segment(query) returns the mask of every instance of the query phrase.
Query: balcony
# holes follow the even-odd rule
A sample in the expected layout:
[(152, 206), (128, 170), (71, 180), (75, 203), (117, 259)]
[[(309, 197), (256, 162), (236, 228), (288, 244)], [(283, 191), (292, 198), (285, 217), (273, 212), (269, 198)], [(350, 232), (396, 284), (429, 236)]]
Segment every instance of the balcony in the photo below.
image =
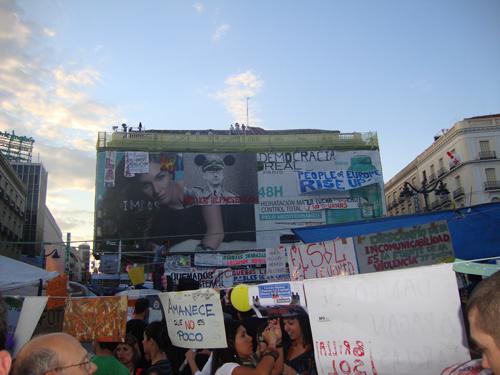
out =
[(438, 177), (444, 176), (443, 175), (447, 172), (446, 168), (442, 167), (443, 168), (439, 168), (437, 172)]
[(482, 160), (496, 159), (496, 152), (494, 151), (482, 151), (480, 152), (479, 153), (479, 159)]
[(492, 181), (485, 181), (484, 184), (485, 190), (496, 190), (500, 189), (500, 181), (490, 180)]
[(464, 196), (464, 191), (463, 187), (458, 187), (460, 188), (455, 189), (452, 193), (454, 199), (460, 198), (460, 197)]

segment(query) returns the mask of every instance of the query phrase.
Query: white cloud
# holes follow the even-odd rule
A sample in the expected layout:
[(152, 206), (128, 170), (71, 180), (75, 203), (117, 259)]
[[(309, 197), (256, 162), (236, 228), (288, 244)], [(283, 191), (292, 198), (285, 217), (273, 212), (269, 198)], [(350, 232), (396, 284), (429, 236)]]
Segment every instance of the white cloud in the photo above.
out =
[(46, 36), (50, 37), (54, 37), (56, 34), (55, 30), (45, 27), (44, 29), (43, 27), (43, 31)]
[[(230, 76), (225, 81), (225, 88), (215, 93), (213, 97), (223, 103), (227, 110), (233, 117), (234, 121), (242, 123), (246, 123), (246, 102), (247, 98), (253, 98), (259, 93), (261, 88), (263, 85), (263, 81), (256, 76), (250, 69), (244, 72)], [(254, 125), (258, 122), (254, 113), (251, 123)]]
[(226, 24), (223, 24), (218, 26), (212, 36), (212, 40), (216, 42), (220, 40), (230, 29), (230, 25)]
[(204, 5), (202, 3), (196, 2), (198, 3), (193, 4), (193, 8), (199, 13), (203, 13), (204, 11)]
[[(87, 90), (102, 83), (102, 78), (98, 70), (90, 66), (68, 68), (62, 65), (54, 67), (46, 65), (50, 59), (42, 55), (32, 55), (31, 42), (39, 35), (54, 36), (55, 32), (48, 28), (34, 26), (30, 27), (19, 18), (20, 11), (13, 0), (0, 0), (0, 92), (0, 130), (7, 131), (15, 130), (17, 134), (35, 137), (34, 161), (39, 156), (49, 173), (49, 185), (47, 195), (47, 204), (63, 232), (71, 231), (76, 239), (91, 239), (93, 234), (93, 215), (92, 210), (95, 174), (95, 145), (97, 132), (106, 130), (110, 124), (116, 123), (119, 116), (116, 109), (105, 104), (94, 101), (88, 95)], [(86, 209), (77, 208), (75, 196), (88, 202)]]

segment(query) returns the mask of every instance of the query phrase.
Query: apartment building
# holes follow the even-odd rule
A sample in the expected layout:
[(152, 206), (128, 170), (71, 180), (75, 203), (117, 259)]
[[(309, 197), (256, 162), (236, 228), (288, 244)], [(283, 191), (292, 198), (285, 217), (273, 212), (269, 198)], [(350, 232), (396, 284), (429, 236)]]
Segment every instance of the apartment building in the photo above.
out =
[(0, 254), (18, 259), (21, 253), (21, 245), (18, 243), (22, 240), (26, 208), (27, 190), (24, 184), (3, 154), (0, 153)]
[[(385, 196), (387, 207), (387, 215), (392, 216), (397, 215), (410, 214), (427, 210), (438, 210), (471, 206), (479, 204), (500, 201), (500, 118), (500, 114), (467, 118), (454, 124), (451, 129), (443, 130), (441, 134), (437, 136), (431, 145), (384, 185)], [(410, 185), (423, 192), (410, 196), (406, 194), (401, 194), (405, 189), (405, 184), (409, 185), (405, 192), (412, 191)], [(450, 194), (435, 194), (442, 192), (444, 186)]]

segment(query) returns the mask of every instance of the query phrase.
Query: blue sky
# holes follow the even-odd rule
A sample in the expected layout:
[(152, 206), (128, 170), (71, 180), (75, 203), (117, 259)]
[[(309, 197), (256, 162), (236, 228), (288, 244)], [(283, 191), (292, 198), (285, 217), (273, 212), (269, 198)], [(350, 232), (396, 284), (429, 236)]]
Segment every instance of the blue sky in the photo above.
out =
[(110, 131), (112, 126), (125, 122), (134, 126), (140, 121), (149, 129), (225, 129), (233, 122), (246, 122), (245, 103), (249, 96), (250, 124), (268, 129), (317, 128), (343, 131), (378, 131), (384, 177), (387, 180), (430, 145), (435, 134), (463, 118), (500, 112), (500, 2), (496, 0), (404, 1), (180, 1), (0, 0), (0, 122), (0, 129), (36, 138), (35, 160), (39, 155), (49, 172), (48, 204), (63, 232), (71, 231), (75, 240), (92, 239), (95, 166), (95, 144), (98, 131)]

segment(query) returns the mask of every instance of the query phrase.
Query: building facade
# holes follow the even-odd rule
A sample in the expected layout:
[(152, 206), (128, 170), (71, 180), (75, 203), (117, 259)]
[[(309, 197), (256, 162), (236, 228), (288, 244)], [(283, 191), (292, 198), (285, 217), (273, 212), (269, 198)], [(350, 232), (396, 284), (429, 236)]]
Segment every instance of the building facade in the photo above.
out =
[(41, 163), (21, 163), (13, 162), (11, 165), (23, 182), (27, 190), (25, 221), (23, 231), (22, 241), (27, 242), (23, 247), (22, 254), (30, 258), (39, 257), (42, 253), (42, 246), (44, 230), (45, 216), (45, 208), (47, 189), (48, 174), (44, 167)]
[[(385, 195), (387, 207), (387, 214), (391, 216), (396, 215), (411, 214), (427, 210), (438, 210), (471, 206), (500, 200), (500, 120), (500, 114), (468, 118), (454, 124), (452, 128), (435, 137), (435, 141), (423, 152), (385, 184)], [(424, 194), (415, 194), (409, 197), (401, 194), (406, 183), (410, 184), (421, 191), (424, 186), (428, 190), (438, 186), (442, 180), (450, 194), (437, 196), (435, 191), (427, 193), (427, 205)]]
[[(377, 134), (373, 133), (344, 133), (312, 129), (279, 131), (252, 130), (233, 133), (214, 130), (204, 132), (164, 131), (99, 133), (97, 148), (94, 253), (115, 255), (121, 247), (122, 258), (118, 259), (122, 272), (125, 265), (134, 263), (161, 264), (161, 254), (167, 251), (183, 253), (259, 251), (257, 258), (267, 249), (298, 241), (290, 230), (295, 227), (338, 223), (378, 217), (386, 214)], [(265, 270), (236, 272), (230, 279), (242, 282), (257, 277), (266, 277)], [(191, 267), (202, 273), (209, 273), (206, 267), (223, 265), (197, 257)], [(259, 259), (252, 259), (252, 266), (261, 266)], [(246, 267), (243, 263), (228, 261), (239, 266)]]
[(0, 254), (18, 259), (22, 249), (20, 244), (16, 243), (22, 241), (25, 218), (27, 191), (26, 187), (6, 158), (0, 152)]

